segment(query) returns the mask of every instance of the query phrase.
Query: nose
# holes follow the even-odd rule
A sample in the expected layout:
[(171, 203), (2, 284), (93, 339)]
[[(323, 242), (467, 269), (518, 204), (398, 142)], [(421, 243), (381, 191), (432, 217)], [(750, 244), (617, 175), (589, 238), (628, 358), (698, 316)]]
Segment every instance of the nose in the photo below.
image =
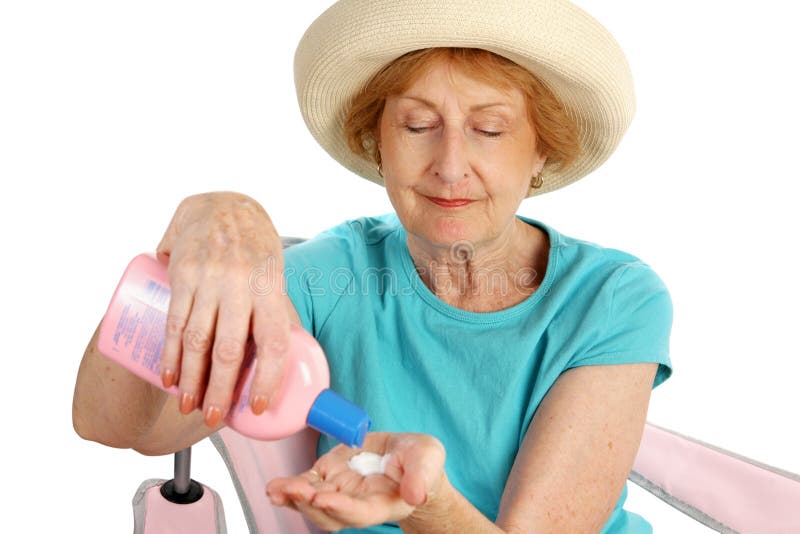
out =
[(455, 184), (468, 176), (470, 167), (468, 159), (466, 140), (462, 129), (454, 124), (444, 124), (442, 133), (435, 149), (432, 167), (433, 173), (442, 180), (449, 184)]

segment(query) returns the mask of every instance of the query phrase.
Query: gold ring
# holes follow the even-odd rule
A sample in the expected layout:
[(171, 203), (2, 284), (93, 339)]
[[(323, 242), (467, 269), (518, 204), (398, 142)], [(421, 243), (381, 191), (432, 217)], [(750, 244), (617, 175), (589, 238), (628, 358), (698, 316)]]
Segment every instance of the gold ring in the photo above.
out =
[(309, 475), (311, 475), (315, 478), (321, 480), (322, 480), (322, 478), (321, 474), (317, 471), (313, 469), (312, 469), (310, 470), (309, 471)]

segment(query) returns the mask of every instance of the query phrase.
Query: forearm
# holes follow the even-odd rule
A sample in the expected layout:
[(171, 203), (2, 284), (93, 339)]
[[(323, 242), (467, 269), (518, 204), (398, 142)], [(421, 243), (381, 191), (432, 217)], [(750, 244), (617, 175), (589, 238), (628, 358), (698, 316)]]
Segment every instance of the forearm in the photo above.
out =
[(420, 507), (409, 517), (397, 523), (403, 532), (409, 534), (421, 534), (433, 532), (440, 534), (460, 534), (466, 532), (477, 534), (499, 534), (505, 532), (488, 519), (478, 510), (445, 479), (442, 485), (442, 490), (426, 504)]
[(166, 400), (167, 394), (136, 376), (120, 365), (102, 355), (97, 349), (97, 331), (85, 350), (77, 376), (73, 400), (73, 425), (77, 433), (85, 439), (99, 442), (113, 447), (126, 448), (133, 447), (139, 437), (144, 434), (157, 419)]

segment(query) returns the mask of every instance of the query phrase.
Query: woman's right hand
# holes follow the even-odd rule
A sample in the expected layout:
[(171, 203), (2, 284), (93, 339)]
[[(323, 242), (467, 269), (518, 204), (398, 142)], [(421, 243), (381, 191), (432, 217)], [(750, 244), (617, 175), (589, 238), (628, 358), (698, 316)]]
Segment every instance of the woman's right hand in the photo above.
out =
[(291, 321), (300, 321), (283, 287), (283, 256), (281, 240), (268, 215), (258, 202), (245, 195), (229, 192), (214, 192), (187, 197), (179, 205), (157, 249), (159, 255), (169, 256), (168, 270), (171, 293), (166, 326), (166, 337), (161, 360), (162, 380), (166, 388), (178, 383), (180, 412), (187, 414), (202, 405), (206, 426), (216, 427), (229, 410), (248, 338), (251, 332), (257, 347), (257, 363), (249, 400), (254, 413), (259, 414), (269, 406), (270, 392), (277, 391), (282, 378)]

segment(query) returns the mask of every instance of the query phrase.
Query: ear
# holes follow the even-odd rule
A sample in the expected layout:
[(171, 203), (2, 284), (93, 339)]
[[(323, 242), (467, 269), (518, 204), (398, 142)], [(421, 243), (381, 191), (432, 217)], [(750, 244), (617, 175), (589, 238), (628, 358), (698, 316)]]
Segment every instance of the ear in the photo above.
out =
[(534, 163), (532, 176), (535, 176), (542, 172), (543, 168), (545, 165), (547, 160), (547, 156), (539, 154), (537, 150), (536, 159)]

